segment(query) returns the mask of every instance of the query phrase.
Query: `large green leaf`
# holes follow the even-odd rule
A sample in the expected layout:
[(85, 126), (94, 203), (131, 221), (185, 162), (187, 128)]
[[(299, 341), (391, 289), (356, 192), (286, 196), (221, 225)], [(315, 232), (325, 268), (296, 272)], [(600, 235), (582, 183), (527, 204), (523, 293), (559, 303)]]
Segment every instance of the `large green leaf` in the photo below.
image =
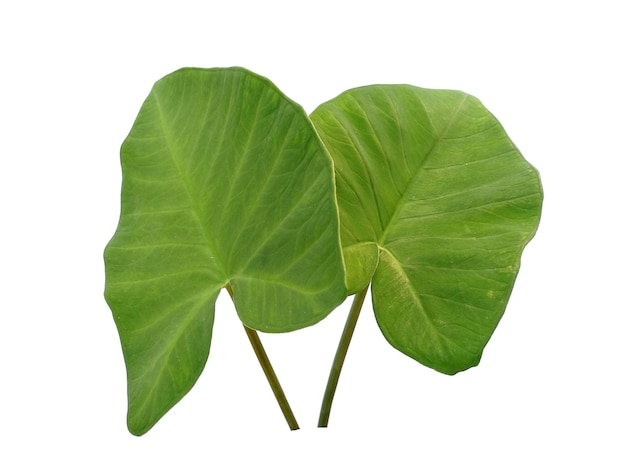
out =
[(128, 428), (135, 434), (143, 434), (191, 389), (205, 365), (211, 340), (215, 301), (221, 288), (231, 286), (238, 315), (248, 327), (267, 332), (285, 332), (317, 323), (345, 298), (344, 272), (341, 255), (332, 163), (303, 109), (284, 96), (271, 82), (244, 69), (182, 69), (158, 81), (144, 103), (121, 151), (123, 173), (121, 217), (117, 231), (105, 250), (106, 280), (105, 296), (119, 330), (128, 376)]
[(371, 281), (374, 312), (383, 334), (394, 347), (422, 363), (441, 372), (452, 374), (478, 364), (483, 350), (505, 309), (519, 268), (522, 250), (535, 233), (540, 217), (542, 190), (537, 171), (526, 162), (496, 119), (474, 98), (461, 92), (423, 89), (406, 85), (376, 85), (347, 91), (314, 111), (311, 118), (335, 163), (342, 238), (349, 292), (362, 291)]

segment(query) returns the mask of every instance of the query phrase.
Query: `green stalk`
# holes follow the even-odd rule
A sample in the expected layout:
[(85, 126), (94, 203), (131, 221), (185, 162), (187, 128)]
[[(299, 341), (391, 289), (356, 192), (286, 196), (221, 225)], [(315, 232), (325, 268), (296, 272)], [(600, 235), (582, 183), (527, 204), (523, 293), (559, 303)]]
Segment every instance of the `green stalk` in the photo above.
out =
[(355, 327), (369, 286), (369, 285), (355, 295), (353, 301), (334, 359), (329, 376), (319, 416), (318, 427), (327, 427), (329, 419), (332, 403), (336, 390), (340, 374)]
[[(287, 422), (291, 430), (298, 430), (299, 426), (289, 404), (285, 394), (281, 386), (256, 330), (250, 328), (243, 324), (246, 333), (258, 360), (263, 370), (276, 399)], [(228, 284), (226, 289), (234, 301), (232, 287)]]

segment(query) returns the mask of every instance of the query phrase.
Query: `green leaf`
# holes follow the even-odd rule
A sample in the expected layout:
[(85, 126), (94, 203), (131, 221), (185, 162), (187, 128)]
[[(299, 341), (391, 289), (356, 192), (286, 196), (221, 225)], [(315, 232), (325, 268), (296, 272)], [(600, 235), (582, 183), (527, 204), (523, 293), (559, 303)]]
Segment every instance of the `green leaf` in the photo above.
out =
[(452, 374), (478, 364), (483, 350), (503, 314), (519, 269), (522, 250), (537, 230), (543, 197), (539, 174), (521, 155), (498, 122), (477, 99), (457, 91), (431, 90), (405, 85), (376, 85), (347, 91), (314, 111), (311, 118), (334, 161), (348, 290), (353, 293), (363, 290), (371, 280), (374, 312), (384, 336), (396, 348), (425, 365), (447, 374)]
[(222, 288), (230, 285), (239, 317), (246, 326), (266, 332), (284, 332), (306, 327), (322, 319), (345, 298), (344, 272), (341, 255), (332, 163), (303, 109), (283, 95), (271, 82), (242, 68), (224, 69), (181, 69), (155, 83), (120, 151), (123, 173), (121, 218), (116, 232), (105, 251), (106, 279), (105, 295), (119, 331), (128, 375), (128, 427), (135, 434), (143, 434), (193, 387), (209, 355), (216, 297)]

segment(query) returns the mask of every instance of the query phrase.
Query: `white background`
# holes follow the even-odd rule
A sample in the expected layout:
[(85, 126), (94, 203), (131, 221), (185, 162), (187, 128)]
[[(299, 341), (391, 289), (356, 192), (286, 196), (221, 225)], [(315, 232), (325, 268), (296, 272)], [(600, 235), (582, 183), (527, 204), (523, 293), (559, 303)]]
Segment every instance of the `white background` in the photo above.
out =
[[(624, 170), (626, 131), (625, 15), (619, 1), (475, 1), (287, 2), (265, 1), (77, 2), (3, 2), (0, 11), (0, 197), (2, 221), (0, 251), (0, 467), (5, 469), (166, 468), (362, 468), (485, 469), (626, 468), (624, 264)], [(266, 76), (308, 111), (346, 89), (373, 83), (408, 83), (424, 87), (459, 89), (477, 96), (496, 115), (527, 159), (540, 170), (546, 196), (540, 230), (523, 255), (522, 267), (506, 313), (477, 368), (449, 377), (429, 370), (388, 346), (377, 327), (367, 298), (347, 359), (327, 430), (314, 427), (327, 374), (347, 311), (347, 305), (314, 327), (287, 335), (262, 336), (302, 429), (289, 432), (226, 296), (220, 296), (211, 353), (204, 373), (192, 391), (146, 435), (137, 439), (126, 430), (125, 370), (114, 322), (102, 295), (104, 283), (102, 251), (118, 224), (120, 180), (119, 149), (154, 81), (183, 66), (211, 67), (240, 65)]]

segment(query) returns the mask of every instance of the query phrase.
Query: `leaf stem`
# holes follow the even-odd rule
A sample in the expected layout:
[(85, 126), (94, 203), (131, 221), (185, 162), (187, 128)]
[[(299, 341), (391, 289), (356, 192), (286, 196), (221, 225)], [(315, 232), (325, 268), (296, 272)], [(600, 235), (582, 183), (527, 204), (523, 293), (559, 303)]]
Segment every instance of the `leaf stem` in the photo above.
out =
[(369, 286), (369, 283), (364, 289), (355, 295), (353, 301), (334, 359), (329, 376), (319, 416), (318, 427), (327, 427), (328, 425), (332, 403), (337, 387), (340, 374), (355, 327)]
[(261, 365), (283, 414), (291, 430), (295, 430), (299, 429), (299, 426), (289, 404), (287, 399), (270, 362), (258, 335), (256, 331), (244, 325), (243, 325), (253, 348)]
[[(291, 430), (298, 430), (299, 426), (294, 415), (283, 390), (263, 346), (256, 330), (250, 328), (242, 323), (245, 331), (272, 390), (284, 416)], [(226, 288), (234, 302), (232, 287), (228, 284)]]

